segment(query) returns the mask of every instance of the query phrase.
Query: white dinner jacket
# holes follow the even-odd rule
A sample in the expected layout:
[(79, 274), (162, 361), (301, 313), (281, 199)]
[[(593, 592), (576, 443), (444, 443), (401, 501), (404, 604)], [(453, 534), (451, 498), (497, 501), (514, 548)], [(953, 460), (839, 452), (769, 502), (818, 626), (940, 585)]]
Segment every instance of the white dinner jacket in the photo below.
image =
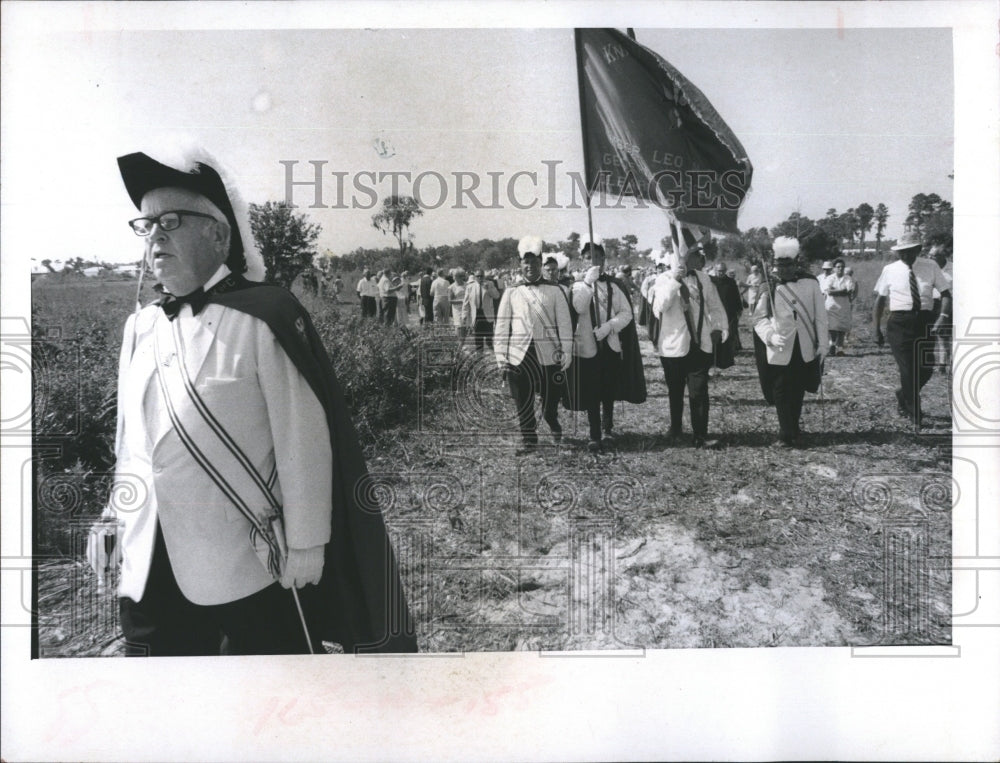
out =
[[(829, 342), (828, 317), (822, 288), (816, 280), (804, 277), (792, 282), (776, 285), (772, 317), (768, 317), (767, 311), (770, 295), (766, 289), (761, 290), (753, 315), (755, 331), (766, 344), (768, 364), (787, 366), (791, 359), (796, 334), (803, 360), (808, 363), (818, 354), (825, 354)], [(785, 337), (785, 344), (781, 350), (773, 348), (768, 342), (775, 333)]]
[[(178, 364), (171, 323), (158, 306), (148, 306), (127, 321), (119, 368), (116, 486), (117, 495), (130, 484), (138, 487), (134, 502), (112, 501), (112, 507), (123, 524), (120, 596), (141, 600), (148, 576), (158, 520), (179, 590), (192, 602), (206, 606), (248, 597), (274, 581), (250, 545), (250, 524), (186, 449), (167, 416), (162, 390), (155, 370), (154, 337), (159, 336), (160, 364)], [(329, 541), (332, 485), (332, 459), (325, 415), (319, 401), (264, 322), (245, 313), (210, 303), (195, 317), (185, 305), (176, 320), (181, 330), (183, 359), (203, 401), (266, 481), (283, 507), (288, 547), (304, 549)], [(267, 501), (211, 432), (174, 375), (170, 393), (180, 421), (239, 494), (265, 511)]]

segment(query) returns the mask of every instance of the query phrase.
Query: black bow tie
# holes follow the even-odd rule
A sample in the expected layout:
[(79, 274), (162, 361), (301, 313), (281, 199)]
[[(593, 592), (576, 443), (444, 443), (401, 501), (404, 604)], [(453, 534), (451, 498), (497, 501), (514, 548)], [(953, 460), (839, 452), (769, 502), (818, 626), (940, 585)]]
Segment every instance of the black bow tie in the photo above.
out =
[(160, 306), (170, 321), (176, 318), (183, 304), (191, 304), (192, 314), (196, 315), (204, 308), (207, 303), (210, 295), (200, 287), (194, 291), (186, 295), (178, 297), (172, 295), (168, 295), (160, 302)]

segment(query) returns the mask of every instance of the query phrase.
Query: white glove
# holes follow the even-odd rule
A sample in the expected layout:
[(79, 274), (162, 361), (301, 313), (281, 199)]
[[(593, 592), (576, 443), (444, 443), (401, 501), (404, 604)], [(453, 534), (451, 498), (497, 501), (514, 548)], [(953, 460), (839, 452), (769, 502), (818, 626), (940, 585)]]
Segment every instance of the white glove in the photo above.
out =
[(308, 584), (315, 584), (319, 582), (324, 564), (324, 544), (306, 549), (289, 549), (288, 556), (280, 582), (284, 588), (301, 588)]
[(572, 353), (565, 353), (559, 360), (560, 367), (563, 372), (567, 371), (572, 361)]
[(99, 589), (103, 588), (107, 574), (114, 571), (121, 560), (121, 552), (118, 537), (118, 526), (116, 522), (107, 520), (114, 518), (106, 509), (101, 520), (93, 525), (87, 537), (86, 557), (88, 564), (97, 576)]
[(597, 341), (600, 341), (604, 339), (611, 333), (612, 327), (610, 323), (606, 323), (594, 329), (594, 334)]
[(785, 347), (786, 340), (781, 334), (774, 332), (768, 340), (768, 345), (777, 350), (781, 350)]
[(600, 266), (591, 266), (584, 275), (584, 282), (589, 286), (591, 286), (598, 281), (600, 274)]

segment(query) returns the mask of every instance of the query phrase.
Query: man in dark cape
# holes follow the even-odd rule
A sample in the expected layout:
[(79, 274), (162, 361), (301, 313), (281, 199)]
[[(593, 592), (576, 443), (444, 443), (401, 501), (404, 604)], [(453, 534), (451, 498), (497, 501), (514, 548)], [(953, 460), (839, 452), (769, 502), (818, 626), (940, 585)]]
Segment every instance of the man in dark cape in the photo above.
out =
[[(119, 370), (117, 473), (133, 476), (148, 485), (144, 497), (123, 516), (121, 606), (129, 654), (212, 654), (224, 633), (234, 654), (265, 654), (323, 650), (318, 640), (339, 644), (345, 652), (414, 652), (417, 645), (394, 556), (349, 411), (324, 346), (303, 306), (285, 289), (263, 283), (263, 261), (249, 237), (248, 216), (236, 212), (238, 197), (211, 164), (193, 155), (177, 169), (139, 152), (118, 158), (127, 192), (143, 214), (129, 224), (146, 241), (146, 255), (166, 294), (128, 319)], [(328, 432), (330, 451), (321, 444)]]
[(371, 496), (370, 479), (349, 409), (322, 341), (305, 309), (289, 291), (274, 285), (251, 282), (231, 274), (210, 291), (207, 301), (247, 313), (264, 321), (318, 398), (326, 413), (333, 455), (333, 503), (331, 541), (326, 545), (324, 569), (316, 598), (320, 611), (306, 614), (318, 626), (324, 639), (341, 644), (346, 652), (416, 652), (416, 641), (395, 559), (378, 504)]

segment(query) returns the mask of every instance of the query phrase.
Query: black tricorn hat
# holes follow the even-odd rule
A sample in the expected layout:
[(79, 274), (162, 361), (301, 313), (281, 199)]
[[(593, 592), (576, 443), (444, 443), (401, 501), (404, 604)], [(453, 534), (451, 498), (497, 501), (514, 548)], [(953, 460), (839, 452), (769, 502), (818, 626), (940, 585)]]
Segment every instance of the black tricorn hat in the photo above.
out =
[(158, 188), (175, 187), (191, 191), (208, 199), (222, 212), (231, 228), (229, 256), (238, 258), (244, 254), (241, 234), (225, 184), (217, 171), (208, 164), (194, 161), (190, 170), (181, 170), (161, 163), (141, 152), (118, 157), (117, 161), (126, 190), (137, 209), (141, 207), (142, 198), (150, 191)]

